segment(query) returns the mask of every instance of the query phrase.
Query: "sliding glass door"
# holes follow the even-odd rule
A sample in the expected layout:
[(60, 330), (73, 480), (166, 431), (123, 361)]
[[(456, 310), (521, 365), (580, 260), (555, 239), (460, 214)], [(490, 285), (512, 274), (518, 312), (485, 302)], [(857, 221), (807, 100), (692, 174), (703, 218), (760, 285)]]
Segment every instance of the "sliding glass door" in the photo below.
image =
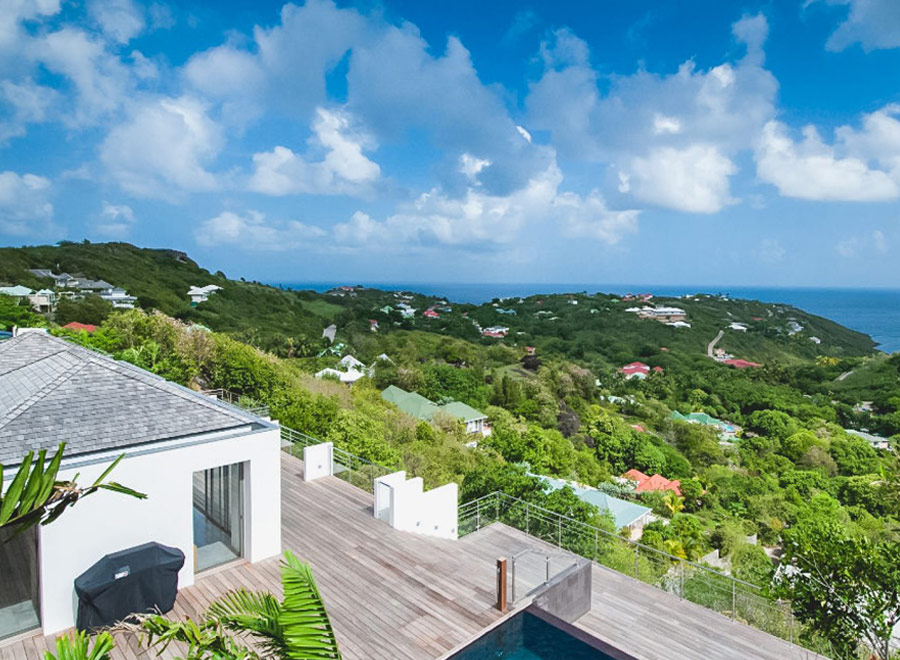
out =
[(37, 563), (38, 550), (36, 527), (14, 537), (13, 531), (0, 529), (0, 639), (40, 627), (39, 582)]
[(242, 463), (228, 465), (195, 472), (193, 476), (193, 516), (195, 559), (195, 570), (201, 571), (228, 562), (243, 556), (244, 547), (243, 528), (244, 484), (244, 467)]

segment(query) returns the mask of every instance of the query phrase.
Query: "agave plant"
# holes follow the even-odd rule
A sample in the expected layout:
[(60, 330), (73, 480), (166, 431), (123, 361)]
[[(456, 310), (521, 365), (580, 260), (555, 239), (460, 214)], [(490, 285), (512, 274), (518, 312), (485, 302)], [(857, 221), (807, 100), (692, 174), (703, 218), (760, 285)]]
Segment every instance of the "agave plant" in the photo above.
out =
[(340, 660), (340, 653), (328, 615), (309, 566), (301, 562), (289, 550), (281, 564), (284, 599), (280, 601), (270, 593), (241, 589), (231, 592), (209, 607), (201, 621), (174, 621), (160, 615), (142, 615), (136, 624), (122, 624), (145, 635), (148, 645), (161, 653), (173, 642), (180, 642), (188, 648), (183, 660), (259, 660), (266, 657), (286, 660)]
[(45, 653), (45, 660), (110, 660), (110, 653), (115, 645), (112, 636), (106, 632), (98, 634), (91, 646), (89, 634), (80, 631), (72, 638), (62, 636), (56, 639), (56, 655), (49, 651)]
[[(125, 455), (120, 455), (89, 487), (81, 488), (76, 483), (78, 475), (67, 481), (58, 481), (57, 477), (65, 448), (65, 443), (61, 443), (45, 469), (46, 450), (40, 450), (35, 461), (34, 452), (28, 452), (5, 493), (0, 498), (0, 529), (13, 528), (17, 534), (39, 524), (45, 525), (54, 521), (68, 508), (75, 505), (79, 500), (102, 489), (144, 499), (145, 495), (115, 482), (104, 482)], [(0, 463), (0, 483), (2, 483), (4, 467)]]

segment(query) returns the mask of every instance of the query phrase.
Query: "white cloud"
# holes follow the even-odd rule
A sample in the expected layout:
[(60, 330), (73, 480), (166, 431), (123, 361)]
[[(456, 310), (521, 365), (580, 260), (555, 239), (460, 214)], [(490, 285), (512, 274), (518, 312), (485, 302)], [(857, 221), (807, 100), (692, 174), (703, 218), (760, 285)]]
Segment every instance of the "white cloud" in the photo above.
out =
[(42, 64), (52, 72), (68, 78), (74, 86), (73, 109), (59, 113), (62, 121), (71, 127), (80, 127), (96, 123), (116, 110), (127, 100), (133, 87), (131, 72), (116, 56), (107, 51), (105, 43), (76, 28), (64, 27), (58, 30), (30, 39), (26, 48), (29, 57)]
[(57, 100), (59, 96), (56, 91), (48, 87), (36, 84), (32, 79), (25, 79), (19, 83), (8, 80), (0, 80), (0, 107), (7, 106), (6, 119), (0, 120), (0, 145), (11, 138), (26, 135), (26, 124), (43, 122), (47, 118), (50, 109)]
[(626, 180), (630, 189), (638, 199), (661, 206), (681, 211), (697, 213), (715, 213), (734, 201), (730, 196), (729, 177), (737, 171), (735, 165), (714, 146), (697, 144), (683, 149), (665, 147), (653, 150), (645, 157), (634, 158), (630, 165), (631, 176)]
[(319, 228), (296, 221), (271, 222), (266, 220), (265, 214), (251, 210), (244, 215), (226, 211), (202, 223), (195, 232), (195, 237), (199, 245), (208, 247), (223, 246), (237, 246), (248, 249), (264, 251), (282, 251), (302, 247), (323, 236), (325, 232)]
[(676, 134), (681, 132), (681, 123), (676, 117), (670, 117), (657, 113), (653, 119), (653, 131), (655, 135), (672, 134)]
[(485, 168), (491, 166), (491, 160), (483, 159), (473, 156), (469, 153), (465, 153), (460, 156), (460, 170), (470, 182), (477, 184), (479, 173)]
[(51, 189), (51, 182), (46, 178), (32, 174), (21, 175), (11, 171), (0, 172), (0, 233), (11, 235), (28, 235), (45, 232), (50, 228), (53, 215), (53, 207), (49, 200)]
[(312, 128), (314, 133), (310, 140), (311, 150), (323, 152), (321, 160), (311, 160), (309, 156), (298, 155), (287, 147), (277, 146), (273, 151), (254, 154), (253, 159), (255, 170), (250, 179), (249, 188), (254, 191), (272, 195), (283, 195), (304, 193), (325, 194), (361, 194), (369, 190), (371, 185), (380, 175), (380, 167), (364, 155), (363, 151), (375, 148), (375, 142), (369, 135), (354, 128), (348, 113), (318, 108)]
[(756, 153), (757, 173), (760, 179), (775, 185), (783, 196), (812, 200), (833, 201), (882, 201), (894, 199), (900, 194), (897, 183), (883, 171), (870, 168), (864, 159), (853, 156), (839, 156), (834, 147), (825, 144), (814, 127), (808, 126), (803, 130), (804, 139), (798, 143), (792, 140), (783, 124), (772, 121), (767, 123), (759, 140)]
[(517, 124), (516, 128), (517, 132), (529, 143), (533, 142), (532, 141), (532, 137), (530, 133), (523, 127)]
[(184, 192), (199, 192), (215, 190), (219, 185), (215, 175), (207, 170), (205, 166), (217, 156), (223, 144), (222, 130), (206, 113), (207, 109), (202, 102), (188, 97), (176, 98), (163, 97), (145, 100), (136, 104), (127, 120), (112, 129), (101, 146), (100, 153), (101, 160), (123, 189), (135, 195), (173, 200)]
[(659, 75), (640, 68), (633, 76), (601, 75), (591, 67), (587, 45), (568, 30), (559, 30), (541, 46), (545, 68), (541, 78), (530, 86), (526, 104), (530, 125), (551, 132), (553, 141), (564, 157), (613, 164), (620, 177), (619, 191), (640, 200), (679, 210), (712, 213), (732, 202), (729, 179), (738, 171), (734, 163), (738, 154), (753, 147), (754, 137), (774, 114), (777, 81), (764, 67), (763, 47), (769, 28), (762, 14), (742, 18), (732, 26), (735, 39), (747, 48), (744, 57), (700, 71), (692, 61), (684, 62), (674, 74)]
[(107, 37), (116, 42), (122, 44), (128, 43), (132, 39), (143, 31), (145, 24), (144, 17), (139, 7), (131, 0), (92, 0), (88, 5), (89, 14)]
[(115, 238), (122, 238), (127, 236), (135, 222), (135, 217), (133, 211), (129, 205), (114, 205), (104, 200), (99, 219), (95, 224), (95, 228), (97, 232), (103, 235)]
[(638, 211), (610, 211), (597, 191), (585, 198), (570, 192), (558, 192), (563, 176), (554, 161), (544, 172), (534, 177), (524, 186), (508, 195), (493, 195), (474, 185), (458, 198), (450, 197), (437, 188), (422, 194), (414, 203), (381, 221), (377, 221), (367, 214), (358, 212), (346, 223), (336, 225), (334, 229), (335, 238), (339, 243), (358, 246), (384, 245), (459, 246), (475, 250), (510, 244), (516, 240), (524, 230), (542, 223), (557, 227), (568, 236), (587, 237), (612, 245), (616, 243), (626, 234), (636, 231)]
[(860, 43), (864, 50), (888, 49), (900, 47), (900, 5), (894, 0), (828, 0), (828, 4), (849, 5), (848, 15), (826, 42), (826, 49), (833, 51), (840, 51), (856, 43)]

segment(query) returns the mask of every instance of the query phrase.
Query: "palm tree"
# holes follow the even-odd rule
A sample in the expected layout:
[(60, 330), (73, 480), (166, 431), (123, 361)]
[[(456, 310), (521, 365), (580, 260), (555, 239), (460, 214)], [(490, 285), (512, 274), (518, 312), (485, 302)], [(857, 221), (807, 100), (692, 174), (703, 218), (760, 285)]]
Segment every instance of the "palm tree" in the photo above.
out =
[(676, 514), (681, 512), (684, 508), (684, 498), (678, 495), (673, 491), (667, 491), (666, 495), (664, 496), (663, 503), (673, 516)]
[[(115, 482), (104, 482), (125, 455), (120, 455), (88, 488), (81, 488), (76, 483), (78, 475), (67, 481), (58, 481), (57, 477), (66, 445), (61, 443), (45, 470), (46, 450), (40, 450), (35, 461), (33, 452), (28, 452), (4, 495), (0, 496), (0, 529), (13, 529), (18, 534), (38, 524), (46, 525), (54, 521), (68, 508), (75, 505), (79, 500), (102, 489), (143, 499), (147, 496)], [(4, 468), (0, 463), (0, 484), (2, 481)]]
[(262, 658), (277, 658), (285, 660), (340, 660), (340, 653), (330, 621), (310, 568), (288, 551), (281, 565), (284, 599), (280, 601), (270, 593), (240, 589), (230, 593), (211, 605), (201, 620), (174, 621), (160, 615), (142, 615), (135, 624), (121, 624), (124, 628), (137, 632), (145, 637), (148, 645), (161, 654), (174, 641), (188, 646), (183, 660), (258, 660)]

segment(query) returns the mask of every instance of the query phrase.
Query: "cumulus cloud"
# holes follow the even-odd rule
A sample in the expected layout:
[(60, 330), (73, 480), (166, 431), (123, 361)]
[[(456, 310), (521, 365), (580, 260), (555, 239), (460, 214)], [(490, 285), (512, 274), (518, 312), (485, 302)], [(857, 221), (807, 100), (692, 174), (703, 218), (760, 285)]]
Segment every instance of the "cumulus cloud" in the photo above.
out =
[(49, 229), (53, 216), (53, 207), (49, 199), (52, 183), (46, 178), (32, 174), (21, 175), (11, 171), (0, 172), (0, 233), (17, 236), (45, 232)]
[(117, 43), (123, 44), (127, 43), (141, 32), (145, 26), (145, 21), (141, 9), (131, 0), (92, 0), (88, 6), (89, 14), (98, 25), (106, 36)]
[(198, 244), (208, 247), (225, 246), (237, 246), (248, 249), (264, 251), (282, 251), (302, 247), (323, 236), (325, 232), (319, 228), (291, 220), (279, 222), (268, 221), (263, 213), (252, 210), (242, 215), (230, 211), (226, 211), (202, 223), (195, 232), (195, 237)]
[(840, 51), (856, 43), (860, 43), (864, 50), (888, 49), (900, 47), (900, 7), (895, 0), (827, 0), (828, 4), (849, 6), (846, 19), (837, 28), (826, 43), (827, 50)]
[[(829, 201), (882, 201), (895, 199), (900, 191), (896, 182), (884, 171), (870, 168), (865, 159), (852, 155), (839, 155), (835, 147), (825, 144), (814, 127), (808, 126), (804, 129), (802, 141), (796, 142), (790, 137), (785, 126), (779, 122), (771, 121), (764, 128), (756, 150), (757, 175), (760, 179), (776, 186), (782, 195), (801, 199)], [(845, 132), (844, 143), (851, 133)]]
[(52, 106), (57, 102), (59, 95), (56, 91), (48, 87), (36, 84), (32, 79), (28, 78), (18, 82), (7, 80), (0, 80), (0, 107), (6, 108), (5, 118), (0, 120), (0, 145), (11, 138), (25, 135), (27, 125), (31, 123), (39, 123), (45, 121)]
[(610, 245), (617, 243), (626, 234), (636, 231), (638, 211), (610, 211), (600, 193), (594, 192), (585, 198), (574, 193), (558, 191), (564, 177), (554, 161), (546, 170), (531, 179), (525, 186), (507, 195), (493, 195), (476, 186), (470, 187), (464, 195), (454, 199), (437, 188), (423, 194), (407, 207), (381, 221), (377, 221), (367, 214), (358, 211), (347, 223), (335, 225), (334, 234), (338, 243), (354, 246), (386, 245), (459, 246), (475, 249), (508, 245), (516, 240), (524, 229), (541, 223), (550, 224), (569, 236), (589, 237)]
[(186, 192), (199, 192), (215, 190), (218, 186), (217, 177), (205, 168), (218, 154), (223, 144), (222, 130), (207, 114), (207, 108), (201, 101), (187, 97), (175, 98), (163, 97), (145, 100), (136, 104), (127, 120), (112, 128), (101, 146), (100, 155), (102, 161), (123, 189), (137, 196), (154, 197), (171, 200)]
[(664, 147), (652, 150), (647, 156), (635, 158), (630, 163), (630, 174), (624, 181), (627, 190), (631, 190), (639, 198), (650, 203), (681, 211), (697, 213), (715, 213), (734, 200), (730, 197), (729, 177), (737, 171), (735, 165), (714, 146), (696, 144), (683, 149)]
[(763, 47), (769, 27), (763, 14), (743, 17), (732, 26), (735, 39), (746, 47), (746, 54), (739, 60), (699, 70), (692, 60), (682, 64), (674, 74), (660, 75), (642, 69), (630, 76), (604, 76), (603, 80), (591, 66), (588, 47), (569, 30), (558, 30), (542, 45), (543, 75), (530, 85), (526, 105), (530, 125), (550, 132), (564, 157), (615, 164), (620, 176), (619, 190), (642, 201), (689, 212), (715, 212), (732, 201), (729, 179), (738, 171), (733, 161), (738, 153), (753, 147), (753, 138), (775, 114), (776, 79), (764, 67)]
[(341, 111), (318, 108), (312, 128), (314, 133), (310, 140), (310, 151), (323, 153), (320, 160), (312, 160), (315, 156), (305, 156), (297, 154), (287, 147), (279, 146), (269, 152), (256, 153), (253, 157), (255, 170), (249, 182), (249, 188), (254, 191), (271, 195), (283, 195), (304, 193), (325, 194), (361, 194), (369, 190), (370, 184), (380, 177), (380, 168), (378, 164), (368, 159), (363, 152), (375, 148), (375, 140), (367, 134), (354, 128), (350, 115)]
[(59, 116), (69, 127), (81, 127), (96, 123), (116, 110), (127, 100), (134, 82), (130, 71), (117, 56), (108, 51), (102, 40), (93, 37), (82, 30), (70, 27), (64, 27), (56, 31), (40, 35), (29, 40), (25, 50), (29, 56), (52, 72), (65, 77), (72, 84), (74, 91), (71, 111), (61, 112)]
[(104, 201), (101, 209), (100, 216), (95, 225), (97, 232), (103, 235), (115, 238), (122, 238), (127, 236), (135, 222), (135, 216), (130, 206), (122, 204), (117, 205)]

